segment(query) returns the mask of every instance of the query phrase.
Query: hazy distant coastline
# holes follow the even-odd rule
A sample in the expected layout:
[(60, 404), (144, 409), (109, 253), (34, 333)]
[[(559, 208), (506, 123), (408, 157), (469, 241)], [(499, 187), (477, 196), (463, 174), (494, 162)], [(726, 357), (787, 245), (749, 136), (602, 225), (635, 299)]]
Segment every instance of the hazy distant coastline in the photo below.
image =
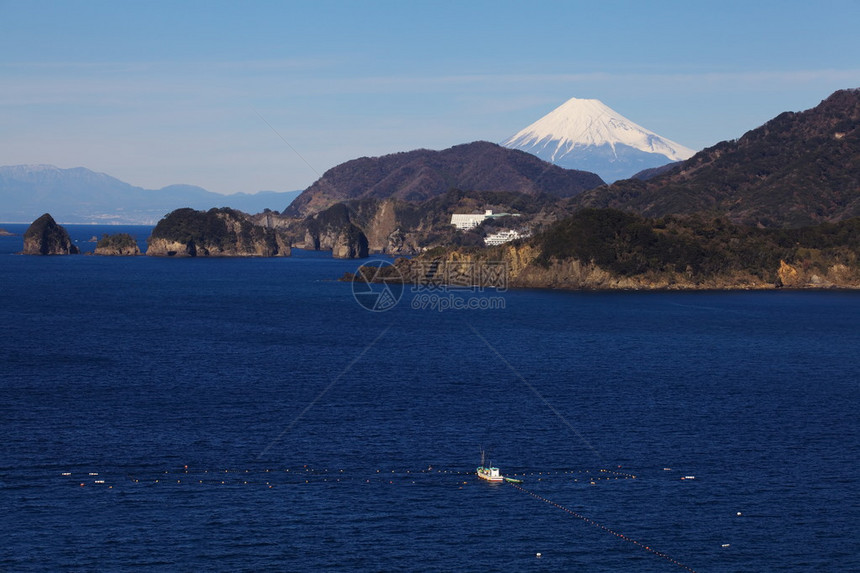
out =
[(64, 169), (49, 165), (0, 166), (0, 222), (28, 224), (45, 212), (50, 212), (57, 222), (65, 224), (154, 225), (167, 213), (184, 206), (206, 211), (211, 208), (230, 207), (244, 212), (256, 213), (269, 209), (284, 210), (300, 192), (296, 191), (261, 191), (254, 193), (217, 194), (195, 185), (172, 185), (156, 190), (146, 189), (131, 185), (104, 173), (98, 173), (83, 167)]

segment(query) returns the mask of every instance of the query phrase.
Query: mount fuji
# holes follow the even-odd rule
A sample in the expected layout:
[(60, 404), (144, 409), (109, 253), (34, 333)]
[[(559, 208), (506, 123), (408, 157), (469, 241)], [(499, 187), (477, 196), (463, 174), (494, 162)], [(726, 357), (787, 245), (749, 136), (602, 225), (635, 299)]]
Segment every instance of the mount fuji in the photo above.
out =
[(675, 142), (662, 137), (624, 117), (598, 100), (572, 98), (551, 112), (501, 143), (505, 147), (525, 151), (564, 168), (589, 171), (597, 174), (608, 183), (631, 177), (640, 171), (687, 159), (694, 155), (694, 151)]

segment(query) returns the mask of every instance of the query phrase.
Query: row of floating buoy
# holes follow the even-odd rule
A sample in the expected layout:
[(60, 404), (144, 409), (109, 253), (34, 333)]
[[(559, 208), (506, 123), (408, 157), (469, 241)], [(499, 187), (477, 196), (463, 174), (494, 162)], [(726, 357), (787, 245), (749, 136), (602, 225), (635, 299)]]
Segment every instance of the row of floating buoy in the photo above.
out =
[(616, 531), (564, 506), (528, 490), (516, 484), (508, 484), (519, 490), (535, 498), (561, 510), (626, 542), (631, 543), (688, 571), (695, 573), (695, 570), (673, 558), (667, 554), (657, 550), (641, 542)]
[[(215, 469), (189, 469), (189, 465), (181, 468), (161, 470), (157, 475), (185, 475), (206, 474), (210, 475), (227, 474), (275, 474), (279, 473), (332, 474), (347, 474), (345, 469), (316, 468), (308, 466), (292, 467), (277, 469), (268, 468), (260, 469), (237, 469), (233, 468)], [(602, 477), (590, 479), (612, 479), (616, 478), (637, 479), (636, 475), (619, 472), (612, 470), (602, 469), (598, 470), (573, 470), (518, 472), (506, 474), (513, 477), (544, 477), (570, 475), (602, 475)], [(374, 469), (373, 474), (408, 474), (474, 475), (475, 469), (460, 470), (433, 469), (432, 465), (426, 469), (407, 469), (403, 470), (389, 469)], [(100, 472), (87, 472), (87, 476), (97, 476)], [(62, 476), (71, 476), (73, 472), (62, 472)]]
[[(177, 468), (167, 469), (145, 474), (136, 473), (124, 476), (125, 480), (116, 478), (107, 480), (98, 472), (61, 472), (62, 477), (72, 479), (80, 488), (89, 485), (111, 488), (123, 481), (143, 485), (171, 485), (176, 486), (209, 485), (228, 486), (241, 485), (262, 486), (271, 489), (277, 486), (290, 486), (300, 484), (338, 483), (387, 484), (417, 484), (431, 476), (474, 477), (475, 470), (460, 470), (436, 469), (432, 465), (421, 469), (379, 469), (364, 471), (359, 476), (342, 468), (318, 468), (308, 465), (283, 468), (240, 469), (230, 468), (195, 468), (185, 465)], [(586, 469), (539, 472), (525, 472), (508, 475), (520, 478), (535, 478), (540, 481), (553, 476), (577, 475), (573, 482), (588, 481), (594, 486), (601, 481), (634, 478), (635, 476), (604, 470), (594, 471)], [(460, 489), (473, 481), (456, 481)]]
[[(271, 489), (277, 486), (291, 486), (303, 484), (340, 483), (385, 484), (403, 484), (403, 480), (381, 479), (368, 479), (359, 481), (336, 478), (332, 479), (309, 479), (289, 481), (266, 481), (231, 479), (224, 480), (212, 479), (205, 480), (201, 479), (180, 479), (144, 478), (130, 477), (129, 482), (142, 485), (159, 485), (190, 486), (199, 485), (210, 486), (214, 485), (235, 486), (240, 485), (249, 486), (263, 486)], [(88, 485), (105, 486), (109, 489), (113, 489), (116, 483), (109, 483), (103, 479), (97, 479), (89, 482), (74, 480), (80, 488)], [(416, 480), (410, 480), (410, 484), (418, 484)]]
[(636, 478), (636, 475), (615, 470), (605, 469), (606, 468), (594, 470), (590, 469), (572, 470), (573, 469), (565, 470), (539, 471), (533, 472), (524, 472), (511, 475), (526, 475), (531, 476), (538, 475), (542, 475), (546, 476), (553, 475), (593, 474), (608, 474), (632, 478)]
[[(427, 469), (416, 470), (412, 469), (402, 470), (379, 469), (350, 474), (344, 469), (315, 468), (307, 466), (278, 469), (190, 469), (187, 465), (179, 469), (163, 470), (147, 474), (136, 473), (124, 476), (127, 481), (134, 484), (183, 485), (261, 485), (268, 486), (322, 483), (339, 483), (343, 482), (369, 484), (377, 483), (386, 484), (416, 484), (432, 475), (443, 474), (449, 475), (470, 474), (474, 476), (474, 472), (461, 472)], [(84, 479), (78, 485), (105, 485), (106, 481), (102, 478), (93, 480), (92, 477), (99, 476), (99, 472), (86, 472), (75, 474), (71, 472), (61, 472), (61, 476), (75, 482)], [(115, 483), (122, 480), (114, 479)]]
[[(335, 483), (360, 481), (364, 483), (405, 483), (404, 478), (411, 478), (411, 484), (417, 484), (418, 480), (430, 475), (451, 476), (474, 476), (475, 470), (455, 470), (435, 468), (431, 465), (420, 469), (409, 468), (404, 470), (388, 469), (363, 470), (361, 476), (342, 468), (319, 468), (307, 465), (279, 468), (217, 468), (192, 468), (187, 465), (176, 468), (160, 470), (154, 474), (132, 474), (125, 477), (133, 483), (150, 484), (188, 484), (247, 485), (261, 484), (271, 487), (275, 485), (291, 485), (299, 483)], [(508, 473), (508, 477), (538, 481), (553, 478), (573, 476), (572, 482), (593, 485), (621, 480), (638, 479), (637, 475), (613, 469), (574, 469)], [(105, 479), (90, 479), (99, 476), (99, 472), (84, 472), (88, 479), (80, 484), (106, 485)], [(72, 477), (72, 472), (61, 472), (63, 477)], [(685, 476), (687, 480), (694, 476)]]

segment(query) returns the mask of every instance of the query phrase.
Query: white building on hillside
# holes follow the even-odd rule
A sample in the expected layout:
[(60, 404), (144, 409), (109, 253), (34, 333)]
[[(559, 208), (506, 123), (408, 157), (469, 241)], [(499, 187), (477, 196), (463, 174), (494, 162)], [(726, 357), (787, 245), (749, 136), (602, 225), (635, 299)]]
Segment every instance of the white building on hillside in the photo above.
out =
[(484, 221), (484, 220), (493, 216), (493, 210), (487, 210), (482, 214), (452, 214), (451, 223), (453, 225), (458, 229), (464, 230), (468, 230), (476, 227)]
[(503, 244), (518, 239), (530, 236), (528, 233), (521, 233), (516, 230), (504, 230), (494, 234), (487, 235), (484, 240), (486, 246), (493, 246)]
[(467, 230), (475, 228), (488, 218), (499, 218), (508, 216), (515, 217), (519, 217), (521, 214), (511, 213), (494, 213), (490, 208), (482, 214), (478, 214), (474, 213), (470, 214), (452, 214), (451, 223), (453, 225), (460, 230)]

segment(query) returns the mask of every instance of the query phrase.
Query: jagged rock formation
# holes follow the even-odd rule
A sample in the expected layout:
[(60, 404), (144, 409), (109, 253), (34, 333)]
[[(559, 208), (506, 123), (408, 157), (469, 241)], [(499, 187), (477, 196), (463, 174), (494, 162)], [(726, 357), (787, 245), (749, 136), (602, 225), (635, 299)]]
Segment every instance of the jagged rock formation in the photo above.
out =
[(112, 256), (136, 256), (141, 254), (140, 248), (132, 236), (126, 233), (120, 233), (112, 235), (105, 234), (98, 241), (94, 253), (95, 255)]
[(860, 89), (837, 91), (813, 109), (797, 113), (785, 112), (735, 141), (721, 142), (672, 167), (665, 173), (644, 181), (629, 180), (586, 192), (572, 199), (574, 207), (609, 207), (633, 211), (651, 217), (704, 212), (714, 216), (726, 216), (735, 223), (768, 227), (799, 227), (827, 221), (834, 222), (860, 215)]
[(186, 207), (172, 212), (163, 218), (154, 229), (148, 240), (147, 256), (208, 256), (221, 257), (254, 256), (270, 257), (290, 255), (289, 241), (281, 232), (254, 224), (246, 214), (227, 208), (196, 211)]
[(410, 254), (420, 251), (414, 240), (407, 239), (406, 234), (400, 231), (401, 222), (396, 213), (399, 202), (392, 200), (365, 200), (337, 204), (302, 221), (295, 222), (291, 230), (294, 236), (294, 243), (301, 248), (316, 250), (332, 250), (335, 257), (345, 256), (351, 249), (344, 250), (344, 245), (351, 243), (358, 248), (357, 253), (364, 253), (361, 257), (367, 256), (371, 252), (381, 253)]
[(353, 224), (348, 224), (341, 232), (335, 241), (331, 251), (334, 258), (342, 258), (351, 259), (368, 257), (368, 242), (367, 238), (361, 230)]
[(545, 162), (530, 154), (521, 151), (508, 149), (492, 143), (480, 141), (456, 146), (442, 151), (417, 150), (371, 158), (365, 157), (346, 162), (325, 172), (321, 178), (294, 200), (284, 212), (286, 217), (303, 218), (318, 213), (340, 202), (362, 199), (395, 199), (406, 202), (419, 203), (444, 194), (453, 188), (471, 191), (494, 191), (515, 192), (533, 195), (544, 193), (560, 197), (569, 197), (602, 184), (603, 180), (593, 173), (564, 169)]
[(22, 253), (32, 255), (58, 255), (79, 254), (79, 249), (71, 241), (67, 231), (62, 226), (58, 225), (50, 214), (45, 213), (33, 222), (24, 233), (24, 247)]

